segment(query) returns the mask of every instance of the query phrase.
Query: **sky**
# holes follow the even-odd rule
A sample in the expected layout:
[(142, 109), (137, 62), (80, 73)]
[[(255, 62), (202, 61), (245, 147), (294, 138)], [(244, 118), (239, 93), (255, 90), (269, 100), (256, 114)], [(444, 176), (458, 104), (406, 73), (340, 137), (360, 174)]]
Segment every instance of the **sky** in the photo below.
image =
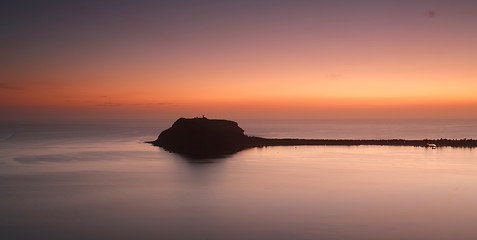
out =
[(237, 119), (270, 118), (284, 119), (297, 118), (313, 119), (354, 118), (477, 118), (477, 2), (460, 0), (438, 1), (337, 0), (329, 1), (198, 1), (47, 1), (0, 1), (0, 119), (138, 119), (147, 118), (156, 119), (202, 116)]

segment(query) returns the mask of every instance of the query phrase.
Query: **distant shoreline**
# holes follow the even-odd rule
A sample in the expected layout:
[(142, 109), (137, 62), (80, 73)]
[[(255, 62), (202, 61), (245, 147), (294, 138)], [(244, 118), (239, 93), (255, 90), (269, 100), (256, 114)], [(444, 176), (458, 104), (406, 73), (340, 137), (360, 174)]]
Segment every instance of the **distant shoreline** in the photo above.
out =
[(477, 140), (471, 139), (428, 139), (416, 140), (394, 139), (359, 140), (351, 139), (301, 139), (285, 138), (279, 139), (255, 137), (249, 137), (248, 147), (273, 146), (294, 146), (307, 145), (324, 146), (328, 145), (333, 146), (349, 146), (370, 145), (393, 146), (405, 146), (424, 147), (428, 147), (428, 144), (434, 144), (438, 147), (466, 147), (470, 148), (477, 147)]

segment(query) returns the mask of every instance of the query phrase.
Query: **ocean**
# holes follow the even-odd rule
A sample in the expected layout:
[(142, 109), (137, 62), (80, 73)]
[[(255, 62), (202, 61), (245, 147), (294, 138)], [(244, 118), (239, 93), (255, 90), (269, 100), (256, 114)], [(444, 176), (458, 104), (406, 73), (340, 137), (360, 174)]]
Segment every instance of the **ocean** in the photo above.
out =
[[(474, 206), (477, 201), (477, 148), (436, 148), (385, 146), (309, 146), (252, 148), (227, 157), (201, 160), (189, 159), (143, 142), (155, 139), (160, 132), (173, 124), (171, 120), (62, 122), (0, 122), (0, 239), (207, 239), (367, 239), (477, 239), (477, 211)], [(371, 139), (477, 138), (477, 120), (435, 120), (238, 120), (247, 135), (283, 138)]]

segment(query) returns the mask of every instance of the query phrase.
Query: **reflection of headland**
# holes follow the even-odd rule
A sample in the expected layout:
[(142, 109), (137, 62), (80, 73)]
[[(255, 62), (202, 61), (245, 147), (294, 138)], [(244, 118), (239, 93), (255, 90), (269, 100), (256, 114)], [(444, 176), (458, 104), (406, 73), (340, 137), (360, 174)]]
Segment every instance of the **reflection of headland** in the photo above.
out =
[(168, 151), (178, 153), (189, 161), (195, 161), (199, 162), (210, 161), (235, 153), (248, 148), (268, 146), (301, 146), (305, 145), (338, 146), (381, 145), (382, 146), (403, 146), (426, 147), (432, 146), (437, 147), (477, 147), (477, 140), (469, 139), (431, 139), (415, 140), (393, 139), (367, 140), (339, 139), (274, 139), (248, 136), (244, 134), (244, 130), (239, 127), (237, 123), (229, 120), (209, 119), (203, 117), (190, 119), (182, 118), (175, 121), (172, 127), (162, 132), (156, 140), (149, 143), (163, 148)]
[(229, 155), (230, 155), (234, 153), (224, 154), (193, 154), (175, 153), (176, 156), (182, 160), (186, 161), (187, 163), (196, 164), (194, 163), (200, 164), (217, 163), (225, 161), (227, 159)]

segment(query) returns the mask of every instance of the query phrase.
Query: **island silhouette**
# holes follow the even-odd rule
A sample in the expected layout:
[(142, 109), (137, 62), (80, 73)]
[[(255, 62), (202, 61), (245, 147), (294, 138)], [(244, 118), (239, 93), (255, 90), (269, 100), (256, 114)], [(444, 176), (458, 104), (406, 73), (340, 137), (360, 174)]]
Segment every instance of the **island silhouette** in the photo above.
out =
[(160, 147), (168, 151), (185, 155), (199, 157), (208, 157), (233, 154), (248, 148), (271, 146), (289, 146), (312, 145), (348, 146), (369, 145), (402, 146), (429, 147), (431, 148), (442, 147), (477, 147), (477, 140), (469, 139), (429, 139), (415, 140), (393, 139), (360, 140), (346, 139), (324, 139), (266, 138), (245, 135), (243, 129), (239, 127), (238, 123), (233, 121), (221, 119), (209, 119), (203, 116), (200, 118), (180, 118), (174, 122), (172, 126), (161, 133), (155, 141), (147, 142)]

